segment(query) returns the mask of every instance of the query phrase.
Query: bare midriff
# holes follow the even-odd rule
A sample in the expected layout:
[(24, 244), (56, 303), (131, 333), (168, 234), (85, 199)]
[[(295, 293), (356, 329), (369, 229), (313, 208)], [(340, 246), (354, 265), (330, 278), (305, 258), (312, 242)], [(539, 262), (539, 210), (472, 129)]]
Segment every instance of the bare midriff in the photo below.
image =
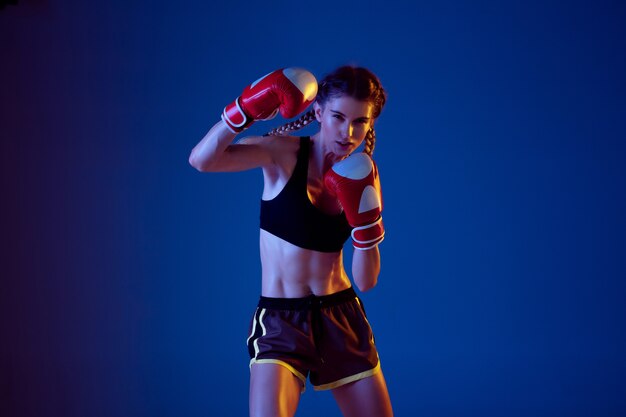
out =
[(267, 297), (286, 298), (294, 298), (305, 297), (312, 294), (317, 295), (328, 295), (349, 288), (351, 284), (343, 266), (342, 251), (329, 253), (300, 248), (261, 229), (260, 234), (260, 251), (262, 267), (262, 295)]

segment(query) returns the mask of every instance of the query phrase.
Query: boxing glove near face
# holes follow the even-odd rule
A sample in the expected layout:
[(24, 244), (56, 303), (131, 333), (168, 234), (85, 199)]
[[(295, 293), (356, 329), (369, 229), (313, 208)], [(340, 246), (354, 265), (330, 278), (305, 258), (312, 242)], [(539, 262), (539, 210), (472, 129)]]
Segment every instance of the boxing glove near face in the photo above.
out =
[(355, 153), (334, 165), (324, 176), (324, 183), (329, 192), (337, 198), (341, 204), (349, 224), (353, 227), (352, 236), (354, 247), (358, 249), (369, 249), (379, 244), (384, 238), (384, 229), (382, 221), (382, 198), (377, 166), (367, 153)]
[(245, 88), (240, 96), (224, 108), (222, 119), (233, 133), (238, 133), (246, 129), (256, 120), (268, 120), (276, 116), (279, 111), (284, 118), (295, 117), (313, 102), (317, 93), (317, 80), (310, 72), (301, 68), (287, 68), (274, 71), (264, 76)]

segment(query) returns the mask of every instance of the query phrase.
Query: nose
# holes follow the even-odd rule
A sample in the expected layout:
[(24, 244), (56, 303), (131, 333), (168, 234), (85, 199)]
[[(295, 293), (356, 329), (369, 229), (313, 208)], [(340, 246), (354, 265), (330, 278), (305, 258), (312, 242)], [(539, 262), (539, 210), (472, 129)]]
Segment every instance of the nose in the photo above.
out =
[(352, 123), (347, 123), (347, 125), (345, 129), (345, 135), (347, 138), (351, 138), (353, 134), (354, 130), (354, 127)]

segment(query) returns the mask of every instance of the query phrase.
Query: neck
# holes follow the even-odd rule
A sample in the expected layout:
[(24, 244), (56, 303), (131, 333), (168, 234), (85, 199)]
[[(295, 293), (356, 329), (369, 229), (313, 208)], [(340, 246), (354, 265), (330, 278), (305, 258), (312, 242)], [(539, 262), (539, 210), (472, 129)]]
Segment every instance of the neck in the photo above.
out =
[(337, 162), (341, 159), (341, 158), (327, 149), (320, 137), (320, 132), (319, 132), (311, 137), (313, 144), (311, 150), (311, 158), (310, 163), (315, 167), (315, 171), (319, 174), (320, 177)]

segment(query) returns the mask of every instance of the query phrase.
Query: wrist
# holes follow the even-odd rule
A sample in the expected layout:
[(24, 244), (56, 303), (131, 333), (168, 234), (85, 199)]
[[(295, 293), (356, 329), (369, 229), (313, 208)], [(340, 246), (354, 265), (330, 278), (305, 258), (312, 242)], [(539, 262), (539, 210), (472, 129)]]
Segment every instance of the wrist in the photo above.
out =
[(384, 240), (385, 232), (382, 220), (382, 216), (379, 216), (374, 222), (364, 225), (354, 227), (351, 233), (354, 249), (365, 250), (374, 248)]
[(225, 107), (222, 113), (221, 117), (224, 122), (231, 132), (235, 133), (239, 133), (248, 128), (252, 123), (253, 119), (246, 114), (242, 108), (240, 102), (240, 96), (236, 99)]

